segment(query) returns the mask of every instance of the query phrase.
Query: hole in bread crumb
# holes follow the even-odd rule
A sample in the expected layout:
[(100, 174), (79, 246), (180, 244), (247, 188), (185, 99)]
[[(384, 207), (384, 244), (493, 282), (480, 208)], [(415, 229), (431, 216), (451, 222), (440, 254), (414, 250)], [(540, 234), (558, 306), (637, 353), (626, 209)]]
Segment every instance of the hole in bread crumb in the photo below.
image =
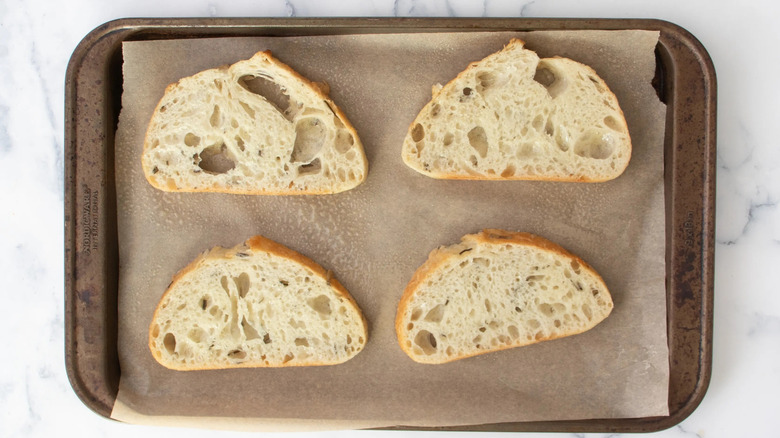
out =
[(317, 297), (307, 300), (307, 304), (315, 311), (318, 313), (321, 319), (326, 319), (330, 317), (331, 311), (330, 300), (328, 296), (322, 295), (317, 296)]
[(592, 318), (592, 313), (590, 308), (588, 304), (583, 304), (581, 308), (583, 313), (588, 320), (591, 320)]
[(615, 143), (616, 141), (612, 135), (608, 133), (602, 133), (593, 131), (589, 131), (582, 135), (576, 142), (574, 148), (574, 153), (579, 156), (586, 158), (598, 159), (601, 160), (609, 158), (613, 153), (615, 149)]
[(543, 86), (544, 86), (551, 98), (555, 98), (563, 92), (567, 88), (567, 84), (564, 78), (558, 76), (545, 60), (541, 60), (538, 65), (534, 76), (534, 80)]
[(535, 319), (531, 319), (527, 321), (528, 325), (533, 329), (536, 329), (540, 327), (541, 325), (539, 321)]
[(538, 341), (543, 339), (543, 333), (541, 331), (537, 331), (534, 337), (534, 339)]
[(589, 75), (588, 79), (592, 82), (599, 93), (603, 93), (606, 91), (604, 87), (598, 79), (594, 77)]
[(308, 347), (309, 345), (309, 343), (307, 339), (305, 338), (296, 338), (294, 342), (296, 346), (304, 346)]
[(425, 133), (424, 129), (422, 125), (418, 123), (413, 128), (411, 132), (412, 141), (419, 142), (425, 137)]
[(476, 74), (476, 80), (478, 81), (477, 90), (481, 92), (492, 87), (496, 85), (497, 79), (495, 73), (488, 71), (484, 71)]
[(215, 127), (215, 128), (220, 126), (222, 122), (220, 114), (220, 109), (218, 105), (214, 105), (213, 111), (209, 119), (210, 126)]
[(441, 106), (437, 103), (436, 103), (432, 105), (431, 110), (431, 116), (434, 117), (438, 116), (440, 112), (441, 108)]
[(250, 287), (250, 281), (249, 276), (246, 272), (242, 272), (238, 277), (233, 277), (233, 280), (238, 290), (239, 297), (244, 298), (248, 292)]
[(301, 176), (307, 175), (318, 174), (321, 170), (321, 163), (319, 158), (315, 158), (311, 163), (301, 165), (298, 168), (298, 174)]
[(548, 118), (545, 125), (545, 133), (549, 136), (553, 136), (555, 132), (555, 128), (551, 118)]
[(352, 338), (348, 333), (346, 336), (346, 342), (347, 344), (351, 344), (352, 342)]
[(561, 321), (557, 319), (555, 320), (554, 321), (554, 325), (556, 328), (560, 328), (561, 326)]
[(291, 353), (290, 353), (284, 356), (282, 363), (286, 363), (291, 361), (292, 359), (293, 361), (294, 355)]
[(296, 135), (290, 161), (295, 162), (309, 163), (320, 151), (324, 143), (326, 135), (326, 131), (320, 119), (313, 117), (309, 117), (297, 121), (295, 129)]
[(576, 260), (572, 260), (570, 264), (571, 267), (577, 275), (578, 274), (580, 273), (580, 265)]
[(188, 332), (187, 336), (192, 342), (199, 343), (203, 342), (207, 338), (208, 334), (201, 328), (195, 327)]
[(506, 178), (511, 177), (515, 175), (516, 170), (515, 166), (510, 164), (502, 171), (501, 176), (501, 177)]
[(215, 305), (210, 308), (208, 312), (210, 314), (216, 319), (220, 319), (223, 315), (222, 311), (219, 307)]
[(199, 161), (198, 166), (204, 171), (210, 174), (223, 174), (235, 168), (235, 159), (232, 157), (225, 144), (219, 144), (217, 145), (213, 145), (206, 148), (198, 154)]
[(250, 118), (254, 118), (255, 116), (255, 110), (249, 105), (242, 101), (239, 101), (239, 103), (243, 109), (249, 116)]
[(234, 138), (236, 142), (237, 146), (242, 152), (245, 151), (245, 145), (244, 141), (241, 137), (237, 136), (234, 137)]
[(477, 126), (472, 129), (467, 134), (470, 146), (476, 150), (482, 158), (486, 157), (489, 145), (487, 135), (483, 127)]
[(242, 318), (241, 324), (247, 341), (252, 340), (259, 339), (260, 336), (256, 329), (252, 325), (247, 322), (246, 318)]
[(537, 155), (535, 144), (531, 143), (524, 143), (517, 148), (516, 157), (521, 159), (526, 158), (532, 157)]
[(540, 312), (544, 315), (549, 317), (556, 313), (553, 307), (553, 306), (547, 303), (543, 303), (537, 306), (537, 307)]
[(272, 339), (270, 338), (270, 334), (266, 333), (263, 338), (263, 342), (266, 344), (268, 344), (272, 342)]
[(448, 146), (452, 144), (454, 140), (454, 136), (453, 134), (448, 132), (448, 133), (445, 134), (443, 138), (443, 146)]
[(512, 339), (518, 339), (520, 335), (519, 330), (515, 325), (509, 325), (507, 328), (509, 335)]
[(544, 115), (539, 114), (534, 118), (532, 122), (532, 126), (536, 131), (540, 131), (541, 130), (545, 120), (543, 116)]
[(490, 259), (483, 257), (476, 257), (472, 259), (472, 263), (479, 266), (483, 268), (488, 268), (490, 265)]
[(424, 320), (429, 322), (438, 323), (442, 320), (445, 310), (444, 305), (439, 304), (429, 311), (424, 318)]
[(284, 89), (268, 77), (262, 76), (244, 75), (238, 79), (238, 84), (243, 88), (252, 93), (262, 97), (282, 114), (287, 120), (292, 120), (292, 109), (289, 95), (285, 93)]
[(242, 350), (239, 349), (233, 350), (228, 353), (228, 358), (235, 360), (241, 360), (246, 358), (246, 354), (247, 353)]
[(341, 129), (337, 133), (335, 141), (335, 147), (337, 152), (343, 154), (350, 150), (354, 143), (354, 139), (353, 135), (346, 130)]
[(175, 336), (171, 333), (166, 333), (166, 334), (163, 339), (163, 343), (164, 347), (169, 354), (173, 354), (175, 350), (176, 346), (176, 340)]
[(422, 314), (422, 309), (418, 308), (417, 308), (415, 309), (414, 309), (411, 315), (411, 320), (414, 321), (418, 320)]
[(622, 131), (622, 127), (621, 126), (616, 119), (612, 116), (608, 116), (604, 118), (604, 125), (609, 128), (615, 131), (621, 132)]
[(184, 141), (185, 145), (192, 147), (197, 146), (200, 142), (200, 137), (192, 133), (187, 133), (184, 138)]
[(558, 132), (554, 135), (555, 143), (560, 150), (564, 152), (566, 152), (569, 150), (569, 146), (566, 141), (562, 134)]
[(487, 312), (491, 312), (492, 311), (492, 307), (490, 301), (487, 299), (484, 300), (484, 305)]
[(437, 342), (435, 337), (430, 331), (422, 330), (415, 335), (414, 343), (421, 348), (425, 355), (430, 355), (436, 353)]

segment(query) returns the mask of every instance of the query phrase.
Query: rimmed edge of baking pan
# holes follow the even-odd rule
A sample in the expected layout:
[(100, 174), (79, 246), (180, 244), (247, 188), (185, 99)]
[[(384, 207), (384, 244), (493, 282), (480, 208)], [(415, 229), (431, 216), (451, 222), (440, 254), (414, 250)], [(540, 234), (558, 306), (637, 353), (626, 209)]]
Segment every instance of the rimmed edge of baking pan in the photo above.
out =
[(667, 107), (665, 162), (667, 238), (667, 297), (670, 368), (669, 416), (657, 417), (502, 423), (428, 428), (398, 426), (390, 429), (567, 432), (651, 432), (675, 426), (694, 411), (705, 395), (711, 375), (713, 307), (716, 80), (713, 64), (703, 45), (685, 29), (663, 20), (630, 19), (470, 18), (179, 18), (171, 19), (123, 19), (105, 23), (88, 34), (75, 49), (66, 70), (65, 89), (65, 360), (72, 388), (85, 405), (103, 417), (109, 417), (117, 394), (120, 372), (116, 344), (116, 320), (118, 249), (116, 226), (116, 200), (113, 177), (113, 144), (121, 98), (121, 43), (128, 40), (236, 36), (278, 36), (363, 33), (515, 30), (656, 30), (661, 32), (656, 52), (659, 63), (656, 86)]

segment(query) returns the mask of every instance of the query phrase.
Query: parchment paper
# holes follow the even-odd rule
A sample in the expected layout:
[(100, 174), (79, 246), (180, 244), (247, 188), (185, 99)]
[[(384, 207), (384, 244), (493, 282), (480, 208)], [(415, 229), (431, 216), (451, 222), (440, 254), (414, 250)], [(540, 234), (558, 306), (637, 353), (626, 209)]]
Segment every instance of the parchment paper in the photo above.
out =
[[(124, 421), (251, 429), (278, 426), (295, 429), (405, 425), (459, 425), (503, 422), (667, 415), (668, 361), (666, 331), (663, 170), (664, 109), (650, 84), (655, 68), (654, 48), (659, 34), (645, 31), (563, 31), (523, 33), (445, 33), (175, 40), (125, 43), (123, 104), (116, 144), (116, 174), (120, 244), (119, 319), (120, 391), (112, 417)], [(371, 165), (366, 183), (339, 195), (274, 197), (162, 192), (151, 187), (143, 177), (140, 160), (144, 134), (150, 116), (166, 85), (204, 69), (234, 62), (266, 49), (311, 80), (329, 82), (332, 97), (355, 125)], [(430, 97), (431, 84), (449, 81), (470, 63), (500, 49), (513, 35), (521, 38), (542, 56), (563, 55), (593, 66), (616, 94), (626, 115), (633, 142), (633, 157), (625, 174), (612, 182), (593, 184), (537, 182), (480, 182), (431, 180), (407, 168), (400, 159), (401, 145), (408, 126)], [(308, 256), (334, 272), (359, 303), (369, 323), (369, 340), (365, 350), (342, 366), (176, 372), (155, 363), (147, 347), (147, 331), (155, 306), (175, 273), (203, 251), (215, 245), (232, 246), (260, 233)], [(396, 307), (405, 285), (433, 248), (458, 242), (462, 235), (490, 227), (531, 232), (552, 240), (584, 258), (604, 277), (616, 303), (611, 317), (585, 334), (435, 366), (416, 364), (398, 348), (393, 326)]]

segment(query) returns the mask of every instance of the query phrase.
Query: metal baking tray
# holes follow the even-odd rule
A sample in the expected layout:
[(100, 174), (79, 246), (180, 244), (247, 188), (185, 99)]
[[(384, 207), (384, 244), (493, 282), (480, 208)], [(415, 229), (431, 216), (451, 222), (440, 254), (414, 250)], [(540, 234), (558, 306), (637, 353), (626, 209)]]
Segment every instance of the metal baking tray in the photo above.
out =
[(108, 22), (88, 34), (75, 49), (67, 68), (65, 88), (65, 333), (66, 367), (72, 388), (85, 405), (102, 416), (109, 417), (118, 392), (120, 370), (117, 354), (117, 310), (118, 266), (117, 207), (114, 174), (114, 139), (122, 95), (122, 62), (121, 45), (122, 41), (234, 36), (286, 36), (413, 32), (575, 30), (656, 30), (661, 33), (656, 50), (657, 68), (654, 84), (661, 100), (667, 104), (664, 163), (665, 168), (667, 322), (670, 359), (669, 415), (657, 417), (500, 423), (450, 427), (418, 428), (424, 430), (519, 431), (554, 432), (650, 432), (672, 427), (687, 417), (702, 401), (710, 380), (712, 356), (715, 170), (716, 154), (716, 79), (712, 61), (699, 41), (683, 28), (665, 21), (641, 19), (434, 18), (205, 18), (201, 19), (124, 19)]

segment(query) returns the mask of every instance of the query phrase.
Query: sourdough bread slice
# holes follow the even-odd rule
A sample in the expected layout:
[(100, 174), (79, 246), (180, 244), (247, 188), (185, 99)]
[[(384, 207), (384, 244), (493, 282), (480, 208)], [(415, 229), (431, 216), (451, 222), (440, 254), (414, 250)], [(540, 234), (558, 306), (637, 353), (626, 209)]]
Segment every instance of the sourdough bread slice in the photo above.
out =
[(438, 364), (482, 354), (577, 334), (591, 329), (608, 316), (613, 306), (610, 294), (602, 278), (583, 260), (546, 239), (530, 234), (488, 229), (478, 234), (464, 236), (459, 244), (434, 250), (409, 282), (398, 307), (395, 326), (401, 349), (414, 360), (421, 363)]
[(409, 167), (427, 176), (443, 179), (520, 180), (540, 180), (594, 182), (613, 179), (620, 175), (628, 165), (631, 154), (631, 142), (625, 119), (615, 96), (592, 68), (572, 60), (559, 57), (540, 59), (535, 52), (525, 49), (523, 40), (513, 39), (500, 51), (472, 64), (446, 85), (434, 87), (432, 100), (426, 104), (410, 127), (403, 144), (402, 159)]
[(310, 82), (267, 52), (259, 52), (251, 58), (229, 66), (203, 71), (167, 87), (151, 118), (147, 131), (142, 157), (143, 170), (148, 181), (155, 187), (165, 191), (192, 192), (216, 192), (250, 194), (325, 194), (341, 192), (356, 187), (367, 176), (367, 161), (358, 135), (344, 114), (328, 96), (327, 86)]
[(216, 247), (202, 254), (176, 275), (156, 308), (149, 330), (149, 347), (155, 359), (165, 367), (178, 370), (329, 365), (345, 362), (360, 352), (367, 341), (367, 326), (360, 309), (349, 293), (332, 275), (310, 259), (262, 236), (256, 236), (231, 249)]

